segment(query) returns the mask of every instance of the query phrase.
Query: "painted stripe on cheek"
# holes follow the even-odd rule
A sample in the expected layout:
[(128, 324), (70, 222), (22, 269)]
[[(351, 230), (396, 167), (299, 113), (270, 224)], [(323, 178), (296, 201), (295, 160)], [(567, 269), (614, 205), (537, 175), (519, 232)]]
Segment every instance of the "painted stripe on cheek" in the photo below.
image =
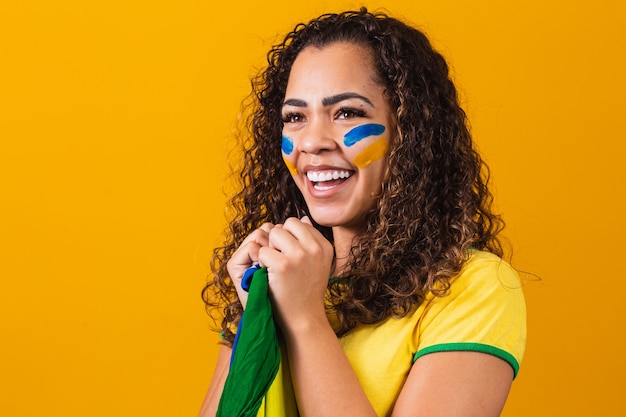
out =
[(283, 155), (283, 160), (286, 166), (292, 175), (292, 176), (296, 176), (298, 172), (296, 166), (284, 156)]
[(351, 130), (345, 134), (344, 139), (344, 145), (349, 147), (366, 138), (372, 136), (377, 136), (382, 134), (385, 130), (385, 126), (380, 124), (365, 124), (356, 127)]
[(375, 161), (381, 159), (385, 157), (389, 148), (389, 141), (385, 139), (381, 138), (367, 147), (367, 148), (354, 158), (354, 163), (358, 168), (363, 168), (369, 165)]
[(293, 141), (289, 138), (283, 135), (282, 138), (282, 142), (281, 146), (283, 154), (283, 160), (286, 166), (292, 175), (293, 176), (297, 175), (297, 167), (286, 157), (293, 152), (294, 148)]
[(282, 153), (283, 151), (286, 155), (290, 155), (294, 151), (294, 146), (293, 141), (289, 138), (283, 135), (282, 138), (282, 143), (281, 148), (282, 146)]

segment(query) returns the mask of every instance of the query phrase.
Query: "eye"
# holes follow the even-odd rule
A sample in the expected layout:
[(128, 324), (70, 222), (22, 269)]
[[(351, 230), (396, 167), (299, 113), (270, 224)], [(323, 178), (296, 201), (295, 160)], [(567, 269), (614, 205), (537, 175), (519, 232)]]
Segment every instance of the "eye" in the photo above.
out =
[(365, 117), (366, 115), (365, 111), (361, 110), (363, 109), (358, 109), (345, 107), (340, 109), (339, 110), (336, 114), (336, 118), (339, 119), (348, 119), (352, 118)]
[(294, 123), (301, 122), (304, 120), (304, 116), (300, 113), (292, 112), (291, 112), (284, 114), (282, 117), (282, 122), (285, 123)]

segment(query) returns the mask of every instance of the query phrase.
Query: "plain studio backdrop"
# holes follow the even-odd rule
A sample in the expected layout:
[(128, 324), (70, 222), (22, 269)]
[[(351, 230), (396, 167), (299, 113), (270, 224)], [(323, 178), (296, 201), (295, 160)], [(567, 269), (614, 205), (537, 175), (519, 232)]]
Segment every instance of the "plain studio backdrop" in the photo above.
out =
[(491, 167), (497, 207), (507, 222), (506, 235), (514, 250), (512, 262), (522, 273), (529, 315), (529, 336), (526, 355), (502, 416), (577, 416), (626, 415), (622, 375), (626, 372), (624, 332), (626, 276), (621, 265), (626, 234), (624, 109), (626, 61), (626, 10), (623, 1), (448, 1), (296, 2), (284, 0), (217, 2), (206, 0), (150, 1), (5, 0), (0, 6), (0, 415), (4, 417), (195, 416), (208, 386), (216, 357), (218, 340), (200, 298), (212, 250), (223, 239), (227, 156), (241, 101), (249, 91), (249, 77), (264, 64), (266, 50), (297, 23), (326, 12), (366, 7), (386, 11), (423, 29), (449, 61), (479, 149)]

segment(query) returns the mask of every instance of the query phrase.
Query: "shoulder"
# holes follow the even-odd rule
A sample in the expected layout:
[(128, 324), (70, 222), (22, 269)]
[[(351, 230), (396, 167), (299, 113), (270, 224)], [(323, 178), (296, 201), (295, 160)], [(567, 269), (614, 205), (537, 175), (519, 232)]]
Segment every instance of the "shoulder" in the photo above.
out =
[(499, 257), (491, 253), (477, 250), (471, 250), (468, 258), (458, 275), (451, 279), (451, 284), (450, 291), (451, 295), (458, 294), (468, 291), (472, 291), (485, 290), (491, 288), (505, 292), (516, 293), (521, 292), (521, 283), (517, 271), (508, 263)]
[(483, 251), (471, 251), (469, 258), (458, 275), (451, 280), (448, 293), (443, 296), (431, 296), (425, 303), (423, 312), (420, 317), (417, 353), (416, 357), (432, 352), (451, 350), (473, 350), (494, 353), (510, 362), (516, 372), (523, 355), (526, 337), (526, 313), (525, 302), (519, 275), (509, 264), (497, 256)]
[(521, 282), (518, 273), (510, 264), (493, 254), (483, 251), (471, 250), (468, 259), (457, 276), (451, 279), (448, 294), (441, 296), (429, 296), (425, 304), (426, 309), (425, 314), (432, 313), (440, 314), (444, 310), (446, 316), (456, 317), (460, 320), (476, 320), (478, 316), (487, 319), (497, 312), (499, 317), (510, 314), (521, 317), (525, 315), (525, 305)]

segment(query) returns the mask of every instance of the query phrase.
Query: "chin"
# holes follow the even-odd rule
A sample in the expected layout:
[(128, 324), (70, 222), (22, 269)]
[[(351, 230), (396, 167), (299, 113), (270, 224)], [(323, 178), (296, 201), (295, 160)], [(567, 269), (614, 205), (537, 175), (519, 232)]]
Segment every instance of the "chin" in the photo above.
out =
[(327, 211), (318, 216), (313, 212), (311, 212), (311, 217), (315, 222), (317, 224), (321, 226), (333, 228), (338, 227), (342, 227), (352, 229), (362, 229), (364, 226), (365, 218), (353, 219), (354, 218), (349, 219), (343, 218), (338, 215), (333, 216), (332, 214)]
[(321, 210), (310, 210), (310, 218), (317, 224), (321, 226), (328, 227), (332, 227), (336, 226), (340, 223), (338, 215), (333, 215), (333, 213), (323, 209)]
[(327, 227), (333, 227), (338, 226), (337, 222), (336, 221), (332, 221), (326, 217), (329, 217), (327, 216), (316, 216), (312, 214), (311, 213), (311, 217), (316, 224), (320, 226)]

